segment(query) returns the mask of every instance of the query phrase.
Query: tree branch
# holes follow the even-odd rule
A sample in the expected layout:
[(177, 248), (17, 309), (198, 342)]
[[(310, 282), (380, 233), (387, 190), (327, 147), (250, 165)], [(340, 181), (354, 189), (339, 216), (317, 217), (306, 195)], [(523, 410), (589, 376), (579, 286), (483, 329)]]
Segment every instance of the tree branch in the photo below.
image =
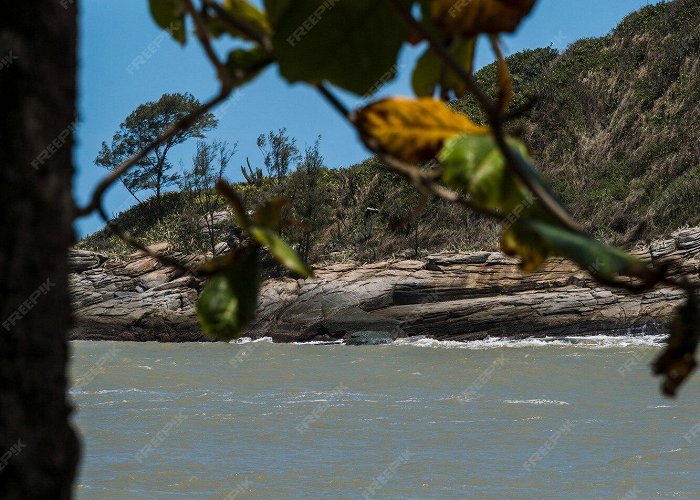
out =
[(203, 0), (204, 6), (215, 11), (222, 21), (234, 30), (243, 33), (252, 40), (256, 41), (268, 54), (272, 54), (273, 50), (272, 43), (268, 37), (262, 35), (257, 31), (246, 23), (242, 22), (234, 17), (219, 4), (212, 0)]
[(446, 64), (463, 80), (469, 91), (477, 100), (481, 107), (487, 115), (496, 115), (500, 112), (498, 109), (476, 83), (472, 75), (466, 71), (464, 67), (456, 60), (445, 46), (429, 31), (413, 17), (412, 13), (403, 0), (386, 0), (391, 4), (394, 9), (405, 21), (413, 31), (427, 41), (432, 50), (443, 59)]
[(505, 113), (512, 99), (513, 95), (512, 79), (510, 73), (507, 62), (500, 47), (499, 40), (497, 35), (490, 35), (489, 38), (493, 52), (496, 56), (499, 82), (499, 106), (501, 113)]
[[(499, 213), (485, 210), (477, 206), (457, 192), (435, 182), (435, 176), (428, 175), (418, 167), (406, 163), (383, 152), (374, 139), (365, 135), (357, 126), (353, 115), (343, 103), (323, 84), (317, 84), (316, 88), (329, 103), (335, 109), (352, 124), (357, 131), (366, 147), (381, 158), (390, 169), (408, 179), (421, 193), (433, 196), (450, 202), (457, 203), (466, 208), (503, 221), (505, 216)], [(637, 273), (629, 273), (630, 277), (639, 279), (640, 282), (627, 281), (603, 276), (593, 270), (589, 270), (595, 280), (604, 285), (627, 290), (631, 292), (640, 292), (650, 290), (662, 282), (691, 292), (699, 288), (684, 280), (679, 281), (667, 276), (663, 268), (656, 269), (652, 267)], [(494, 135), (501, 151), (509, 162), (523, 169), (528, 179), (530, 168), (519, 155), (515, 155), (507, 144), (502, 129), (502, 119), (500, 107), (495, 107), (497, 118), (494, 122), (495, 126)], [(564, 226), (581, 234), (586, 234), (575, 221), (571, 223)], [(547, 191), (544, 192), (558, 210), (551, 214), (558, 218), (556, 212), (563, 210)], [(538, 190), (533, 190), (535, 196), (539, 197)], [(544, 189), (540, 184), (536, 183), (537, 187)], [(569, 219), (568, 213), (562, 212)], [(502, 57), (499, 50), (497, 56)], [(388, 0), (392, 2), (401, 0)], [(465, 72), (466, 77), (471, 77)]]
[(195, 24), (195, 31), (200, 42), (207, 56), (216, 69), (218, 77), (224, 88), (233, 88), (233, 82), (228, 71), (216, 54), (210, 42), (207, 28), (201, 16), (194, 6), (191, 0), (184, 0), (185, 8), (192, 18)]

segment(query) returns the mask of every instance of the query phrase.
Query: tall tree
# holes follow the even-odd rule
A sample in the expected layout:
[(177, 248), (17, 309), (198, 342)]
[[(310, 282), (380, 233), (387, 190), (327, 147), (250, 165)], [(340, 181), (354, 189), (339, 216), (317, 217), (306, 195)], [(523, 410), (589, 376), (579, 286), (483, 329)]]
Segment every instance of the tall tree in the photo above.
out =
[(271, 131), (267, 135), (261, 134), (257, 140), (257, 144), (263, 154), (265, 166), (269, 177), (275, 178), (279, 183), (287, 176), (292, 169), (292, 165), (296, 162), (300, 160), (300, 154), (296, 144), (296, 139), (287, 136), (286, 128), (281, 128), (277, 132)]
[(197, 214), (204, 218), (208, 241), (212, 254), (215, 254), (215, 249), (220, 230), (216, 218), (216, 213), (219, 206), (219, 197), (215, 190), (217, 182), (223, 178), (226, 169), (237, 148), (237, 142), (231, 148), (226, 141), (214, 141), (210, 143), (198, 140), (196, 153), (192, 159), (193, 163), (191, 171), (185, 174), (184, 186), (194, 204), (197, 208)]
[[(199, 107), (201, 103), (190, 93), (163, 94), (158, 101), (142, 104), (126, 117), (113, 137), (111, 145), (103, 141), (101, 150), (94, 163), (107, 169), (114, 169), (128, 158), (145, 148), (170, 127)], [(129, 192), (140, 202), (136, 193), (145, 190), (151, 191), (155, 194), (157, 215), (161, 216), (161, 196), (163, 189), (170, 185), (176, 184), (180, 176), (178, 172), (172, 172), (173, 166), (168, 159), (168, 154), (173, 147), (186, 141), (191, 138), (204, 138), (204, 133), (217, 125), (217, 121), (212, 113), (206, 113), (192, 127), (182, 130), (166, 141), (156, 147), (153, 152), (147, 155), (131, 170), (121, 177), (121, 181)]]
[(313, 145), (306, 148), (303, 156), (296, 167), (296, 171), (290, 180), (291, 190), (290, 196), (294, 217), (301, 222), (297, 244), (297, 249), (304, 262), (309, 260), (312, 247), (318, 234), (326, 224), (330, 216), (330, 211), (327, 199), (327, 191), (322, 184), (323, 165), (324, 159), (320, 152), (320, 146), (321, 136), (318, 136)]
[(77, 7), (74, 3), (29, 1), (25, 2), (5, 2), (0, 20), (0, 54), (12, 53), (12, 63), (0, 71), (0, 85), (4, 98), (0, 122), (0, 289), (0, 498), (70, 498), (79, 458), (79, 441), (69, 422), (71, 408), (66, 395), (67, 336), (71, 323), (68, 287), (67, 251), (73, 240), (73, 201), (71, 195), (73, 132), (76, 119), (76, 77)]

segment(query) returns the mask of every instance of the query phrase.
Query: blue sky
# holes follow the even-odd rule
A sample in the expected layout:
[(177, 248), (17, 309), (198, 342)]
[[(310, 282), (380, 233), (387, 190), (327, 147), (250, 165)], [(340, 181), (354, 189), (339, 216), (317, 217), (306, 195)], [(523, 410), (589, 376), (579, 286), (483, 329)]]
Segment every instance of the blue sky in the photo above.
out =
[[(167, 37), (147, 62), (133, 72), (127, 70), (132, 61), (157, 39), (161, 33), (149, 16), (146, 0), (86, 0), (81, 3), (80, 28), (79, 119), (77, 130), (75, 196), (83, 204), (106, 171), (93, 164), (102, 141), (110, 141), (122, 120), (139, 104), (158, 99), (163, 93), (189, 92), (204, 102), (217, 92), (217, 81), (198, 44), (190, 42), (184, 49)], [(299, 84), (290, 86), (280, 77), (276, 68), (270, 68), (256, 80), (239, 90), (220, 117), (218, 128), (210, 133), (207, 138), (238, 142), (238, 151), (231, 164), (228, 175), (234, 181), (241, 179), (239, 166), (249, 157), (253, 165), (261, 165), (261, 155), (256, 145), (257, 135), (285, 126), (301, 147), (312, 144), (318, 134), (322, 135), (321, 150), (329, 167), (346, 166), (362, 160), (368, 156), (353, 131), (314, 91)], [(643, 0), (540, 0), (533, 13), (516, 34), (505, 38), (507, 53), (551, 45), (561, 50), (579, 38), (605, 35), (627, 14), (650, 2)], [(410, 95), (410, 73), (419, 50), (407, 49), (401, 54), (399, 77), (381, 90), (380, 95)], [(108, 192), (106, 202), (108, 212), (115, 214), (131, 206), (133, 199), (119, 183)], [(192, 141), (173, 149), (171, 159), (174, 165), (189, 165), (196, 144)], [(103, 225), (96, 216), (80, 219), (75, 227), (79, 237), (99, 229)], [(488, 52), (483, 46), (478, 55), (478, 67), (491, 62)], [(356, 102), (350, 96), (344, 95), (349, 106)]]

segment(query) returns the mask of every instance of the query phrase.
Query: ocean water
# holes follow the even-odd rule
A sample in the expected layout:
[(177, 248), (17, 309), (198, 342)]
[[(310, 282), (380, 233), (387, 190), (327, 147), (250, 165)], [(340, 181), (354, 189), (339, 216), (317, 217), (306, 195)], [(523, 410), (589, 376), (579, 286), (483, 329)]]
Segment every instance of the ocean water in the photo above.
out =
[(585, 499), (700, 498), (700, 379), (696, 376), (674, 401), (662, 397), (647, 365), (660, 350), (660, 337), (595, 338), (552, 340), (478, 342), (466, 344), (421, 339), (368, 348), (339, 345), (281, 345), (264, 341), (233, 344), (72, 343), (72, 398), (77, 408), (73, 419), (83, 438), (83, 459), (76, 492), (78, 498), (431, 498), (562, 498)]

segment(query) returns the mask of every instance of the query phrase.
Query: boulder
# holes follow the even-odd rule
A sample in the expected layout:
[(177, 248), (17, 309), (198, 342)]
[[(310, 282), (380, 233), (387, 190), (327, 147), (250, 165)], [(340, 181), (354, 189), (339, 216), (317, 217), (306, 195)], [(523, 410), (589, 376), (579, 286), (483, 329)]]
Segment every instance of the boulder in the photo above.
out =
[(395, 340), (391, 332), (389, 331), (362, 331), (358, 332), (355, 332), (346, 337), (345, 343), (349, 345), (378, 345), (387, 344)]
[(99, 267), (107, 260), (107, 257), (98, 253), (74, 249), (69, 251), (68, 260), (69, 268), (71, 272), (78, 273)]

